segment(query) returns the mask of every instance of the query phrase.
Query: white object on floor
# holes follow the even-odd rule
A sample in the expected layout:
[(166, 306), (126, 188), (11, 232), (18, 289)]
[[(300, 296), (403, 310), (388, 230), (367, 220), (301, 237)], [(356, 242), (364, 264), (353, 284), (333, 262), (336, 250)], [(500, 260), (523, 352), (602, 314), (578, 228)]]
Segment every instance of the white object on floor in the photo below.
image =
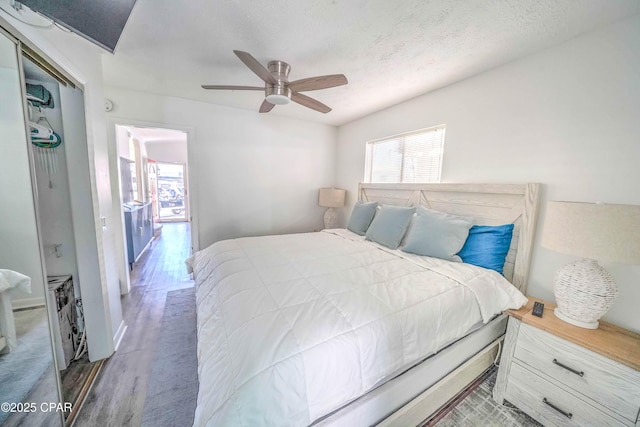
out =
[(161, 235), (162, 231), (162, 224), (158, 223), (154, 223), (153, 229), (154, 233), (154, 237), (158, 237)]

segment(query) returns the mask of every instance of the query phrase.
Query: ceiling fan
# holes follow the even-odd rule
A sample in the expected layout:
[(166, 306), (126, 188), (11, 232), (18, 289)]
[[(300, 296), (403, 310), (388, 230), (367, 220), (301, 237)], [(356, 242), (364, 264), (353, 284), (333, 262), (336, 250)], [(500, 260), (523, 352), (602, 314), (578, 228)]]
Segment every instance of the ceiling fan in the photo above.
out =
[(251, 55), (245, 51), (233, 50), (237, 57), (252, 71), (265, 82), (264, 87), (252, 86), (212, 85), (202, 85), (203, 89), (222, 90), (265, 90), (265, 99), (259, 109), (259, 113), (266, 113), (272, 110), (275, 105), (283, 105), (292, 101), (309, 108), (324, 113), (331, 111), (330, 107), (299, 92), (330, 88), (347, 84), (347, 78), (342, 74), (326, 75), (307, 78), (289, 82), (288, 77), (291, 68), (289, 64), (279, 60), (269, 61), (267, 69)]

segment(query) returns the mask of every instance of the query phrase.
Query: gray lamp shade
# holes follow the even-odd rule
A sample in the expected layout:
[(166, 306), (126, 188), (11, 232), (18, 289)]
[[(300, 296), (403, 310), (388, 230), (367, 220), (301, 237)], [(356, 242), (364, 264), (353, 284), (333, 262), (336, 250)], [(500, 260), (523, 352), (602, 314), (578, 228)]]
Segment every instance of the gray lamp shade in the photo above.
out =
[(318, 205), (325, 207), (343, 207), (345, 202), (345, 198), (346, 190), (342, 189), (332, 188), (319, 188), (319, 200)]
[(629, 205), (552, 201), (547, 204), (544, 228), (541, 245), (546, 248), (554, 251), (589, 259), (620, 264), (640, 264), (640, 205)]

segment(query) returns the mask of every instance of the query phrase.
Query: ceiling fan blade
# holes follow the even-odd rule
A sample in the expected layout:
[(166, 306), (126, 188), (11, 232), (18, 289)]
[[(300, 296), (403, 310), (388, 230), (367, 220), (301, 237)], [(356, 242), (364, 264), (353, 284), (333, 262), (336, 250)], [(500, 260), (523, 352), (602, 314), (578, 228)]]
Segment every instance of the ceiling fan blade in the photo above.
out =
[(200, 86), (204, 89), (213, 90), (260, 90), (264, 91), (264, 87), (246, 86), (221, 85), (204, 85)]
[(269, 102), (265, 99), (261, 105), (259, 111), (261, 113), (266, 113), (270, 111), (274, 108), (275, 105)]
[(328, 75), (312, 77), (298, 80), (289, 83), (288, 86), (291, 90), (296, 92), (316, 90), (330, 88), (347, 84), (348, 82), (346, 77), (342, 74), (337, 74), (333, 75)]
[(312, 109), (323, 113), (327, 113), (331, 111), (331, 108), (324, 104), (312, 98), (302, 94), (295, 92), (291, 93), (291, 100), (299, 104)]
[(266, 68), (250, 54), (244, 51), (234, 50), (234, 52), (243, 63), (252, 71), (265, 82), (276, 85), (279, 83)]

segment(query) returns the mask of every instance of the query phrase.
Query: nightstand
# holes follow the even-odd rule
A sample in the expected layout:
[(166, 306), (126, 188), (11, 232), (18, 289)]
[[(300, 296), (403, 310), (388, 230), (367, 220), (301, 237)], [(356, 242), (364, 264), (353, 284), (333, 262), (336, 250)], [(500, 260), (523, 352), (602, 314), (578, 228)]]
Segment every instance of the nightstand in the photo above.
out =
[(546, 302), (542, 319), (531, 314), (534, 300), (530, 298), (529, 303), (521, 309), (508, 311), (509, 321), (493, 397), (497, 402), (503, 403), (505, 399), (546, 426), (640, 426), (640, 335), (604, 322), (595, 330), (583, 329), (561, 321), (553, 314), (554, 304)]

